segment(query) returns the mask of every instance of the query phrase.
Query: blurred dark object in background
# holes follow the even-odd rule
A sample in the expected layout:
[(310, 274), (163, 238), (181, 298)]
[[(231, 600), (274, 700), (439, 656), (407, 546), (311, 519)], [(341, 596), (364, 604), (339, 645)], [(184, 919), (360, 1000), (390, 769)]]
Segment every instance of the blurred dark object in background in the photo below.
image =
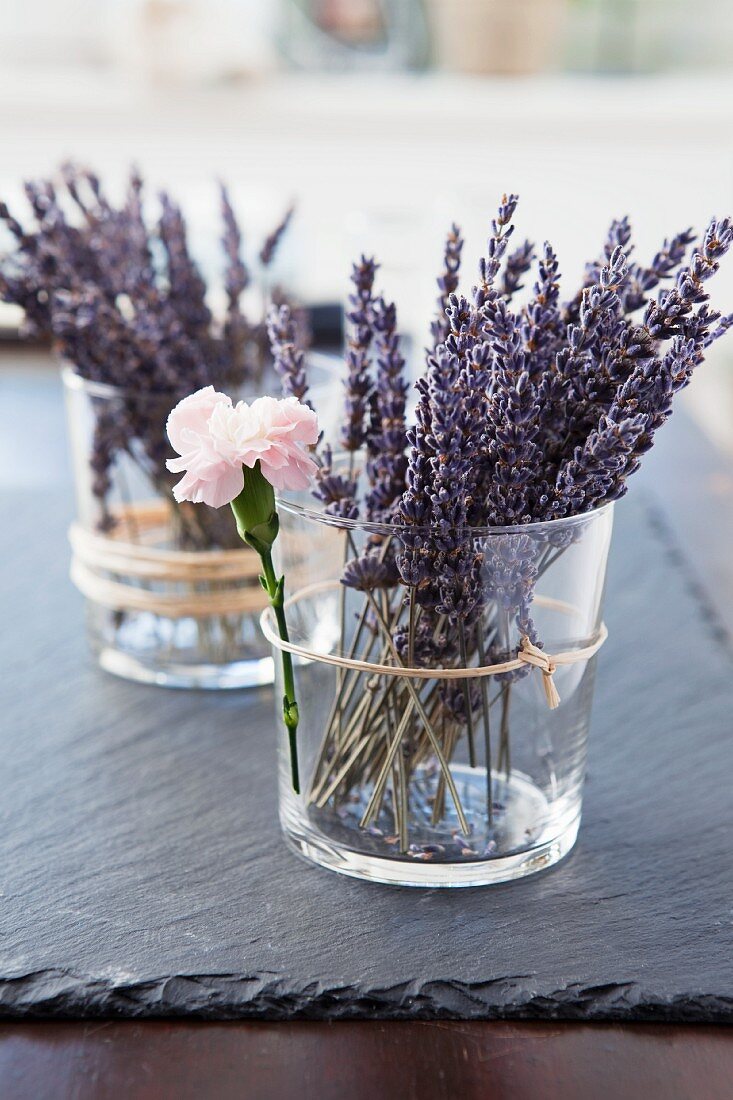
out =
[(280, 44), (283, 55), (294, 67), (312, 70), (388, 71), (423, 68), (429, 61), (429, 42), (424, 10), (421, 0), (284, 0)]
[(340, 351), (343, 347), (344, 331), (343, 325), (344, 313), (342, 305), (337, 303), (322, 303), (304, 307), (310, 332), (311, 346), (318, 350), (329, 350), (336, 349)]

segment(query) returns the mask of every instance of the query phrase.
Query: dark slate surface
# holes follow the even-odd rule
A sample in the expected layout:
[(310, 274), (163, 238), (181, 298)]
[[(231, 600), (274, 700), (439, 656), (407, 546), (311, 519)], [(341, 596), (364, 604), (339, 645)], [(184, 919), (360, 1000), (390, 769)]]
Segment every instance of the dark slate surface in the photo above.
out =
[(13, 1015), (193, 1015), (205, 1017), (550, 1017), (622, 1019), (733, 1020), (732, 878), (733, 662), (665, 530), (652, 522), (637, 498), (619, 508), (607, 612), (611, 637), (601, 655), (584, 819), (578, 846), (568, 860), (545, 874), (506, 886), (454, 891), (421, 891), (366, 885), (306, 865), (288, 851), (279, 838), (276, 813), (272, 707), (269, 692), (212, 694), (175, 692), (126, 684), (96, 670), (86, 653), (80, 600), (66, 579), (68, 504), (5, 498), (1, 533), (3, 597), (0, 733), (0, 1012)]

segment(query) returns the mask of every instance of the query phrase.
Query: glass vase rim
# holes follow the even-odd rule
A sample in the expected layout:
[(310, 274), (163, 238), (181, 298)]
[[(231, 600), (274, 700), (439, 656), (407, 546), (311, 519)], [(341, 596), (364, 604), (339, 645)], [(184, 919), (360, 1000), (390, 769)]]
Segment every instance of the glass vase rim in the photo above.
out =
[[(411, 535), (435, 536), (435, 528), (428, 526), (415, 526), (402, 523), (382, 523), (375, 521), (344, 518), (327, 514), (322, 510), (305, 507), (276, 492), (277, 509), (325, 526), (361, 532), (367, 534), (393, 537), (409, 530)], [(609, 501), (584, 513), (548, 520), (538, 520), (522, 524), (487, 526), (468, 526), (449, 528), (453, 532), (463, 532), (467, 538), (473, 539), (511, 534), (530, 534), (540, 531), (565, 529), (597, 518), (606, 513), (612, 514), (615, 501)]]
[[(62, 382), (67, 388), (85, 393), (91, 396), (112, 399), (130, 395), (141, 396), (141, 392), (133, 388), (86, 378), (77, 370), (73, 362), (61, 356), (59, 360)], [(337, 354), (322, 350), (306, 350), (306, 361), (311, 365), (315, 365), (336, 376), (338, 372), (337, 368), (342, 364), (342, 358)], [(173, 397), (179, 401), (180, 390), (171, 389), (158, 389), (146, 391), (147, 396), (160, 398)], [(235, 393), (243, 391), (244, 386), (236, 388)], [(318, 388), (317, 382), (314, 388)]]

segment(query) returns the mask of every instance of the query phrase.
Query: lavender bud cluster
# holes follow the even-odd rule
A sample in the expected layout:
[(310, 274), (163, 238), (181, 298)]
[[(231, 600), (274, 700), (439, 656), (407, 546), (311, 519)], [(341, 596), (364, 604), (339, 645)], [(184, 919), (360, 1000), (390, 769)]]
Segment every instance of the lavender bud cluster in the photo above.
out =
[[(94, 490), (102, 505), (102, 526), (113, 523), (106, 502), (111, 486), (111, 467), (123, 451), (140, 464), (158, 492), (171, 499), (172, 478), (164, 467), (170, 454), (165, 437), (165, 414), (181, 397), (205, 385), (231, 389), (259, 383), (270, 364), (265, 317), (247, 317), (240, 300), (250, 278), (242, 256), (242, 234), (225, 187), (221, 191), (226, 309), (221, 319), (213, 316), (208, 304), (206, 283), (191, 253), (187, 226), (180, 207), (167, 192), (159, 196), (160, 214), (156, 223), (145, 217), (144, 185), (140, 174), (133, 168), (122, 203), (113, 203), (95, 172), (69, 163), (61, 168), (58, 180), (29, 181), (24, 187), (31, 217), (18, 218), (0, 201), (0, 218), (10, 245), (0, 256), (0, 299), (22, 307), (26, 334), (52, 340), (58, 353), (82, 378), (114, 386), (120, 394), (113, 417), (97, 405), (91, 462)], [(199, 512), (194, 527), (183, 522), (184, 540), (197, 546), (221, 545), (222, 523), (213, 513)], [(262, 248), (261, 262), (270, 263), (290, 218), (290, 212)]]
[(447, 234), (444, 250), (444, 265), (443, 270), (436, 280), (439, 292), (437, 303), (437, 314), (431, 325), (431, 332), (434, 348), (445, 340), (449, 330), (449, 326), (446, 319), (446, 309), (451, 297), (458, 287), (462, 250), (464, 246), (464, 241), (459, 227), (454, 223)]
[(396, 309), (393, 303), (387, 303), (380, 297), (374, 301), (372, 318), (376, 356), (376, 378), (371, 397), (372, 427), (366, 437), (369, 489), (366, 496), (366, 516), (377, 522), (388, 522), (392, 519), (395, 505), (404, 492), (407, 468), (406, 447), (406, 405), (409, 386), (405, 377), (405, 361), (400, 351)]
[(273, 366), (281, 381), (283, 393), (287, 396), (292, 396), (311, 407), (306, 395), (308, 388), (305, 367), (305, 352), (298, 344), (298, 336), (296, 323), (290, 305), (284, 304), (280, 306), (272, 306), (267, 317), (268, 334), (273, 357)]
[(365, 444), (367, 431), (366, 418), (372, 386), (372, 381), (369, 374), (370, 364), (370, 348), (373, 337), (373, 286), (377, 266), (374, 260), (362, 256), (360, 262), (354, 265), (352, 272), (352, 292), (349, 298), (349, 308), (346, 315), (350, 328), (348, 336), (346, 394), (346, 417), (341, 436), (341, 444), (346, 451), (357, 451)]
[[(514, 531), (483, 539), (475, 532), (579, 516), (622, 496), (659, 429), (671, 415), (675, 394), (689, 383), (711, 343), (733, 326), (733, 314), (723, 316), (710, 307), (707, 286), (733, 242), (732, 220), (712, 220), (698, 244), (690, 229), (669, 238), (647, 264), (632, 261), (632, 232), (628, 217), (612, 221), (600, 258), (587, 265), (582, 287), (562, 304), (558, 260), (550, 243), (544, 245), (528, 301), (521, 302), (522, 283), (535, 254), (529, 241), (508, 253), (518, 196), (503, 196), (472, 293), (463, 297), (457, 288), (463, 239), (454, 225), (446, 242), (438, 308), (424, 372), (416, 383), (418, 399), (412, 425), (406, 426), (407, 389), (393, 306), (374, 293), (375, 262), (364, 258), (354, 269), (347, 362), (346, 410), (341, 440), (346, 450), (366, 449), (365, 519), (391, 524), (399, 550), (386, 566), (371, 547), (346, 567), (344, 584), (364, 590), (401, 582), (420, 611), (412, 640), (414, 658), (430, 662), (447, 658), (435, 639), (446, 636), (441, 624), (454, 624), (471, 640), (485, 606), (499, 607), (505, 625), (492, 644), (495, 660), (511, 655), (517, 631), (538, 644), (530, 610), (542, 560), (538, 545), (557, 553), (576, 535), (564, 526), (536, 541)], [(360, 510), (355, 479), (334, 476), (330, 451), (325, 450), (318, 491), (329, 512), (354, 518)], [(407, 643), (401, 625), (394, 636), (400, 653)], [(369, 355), (376, 347), (376, 372)]]

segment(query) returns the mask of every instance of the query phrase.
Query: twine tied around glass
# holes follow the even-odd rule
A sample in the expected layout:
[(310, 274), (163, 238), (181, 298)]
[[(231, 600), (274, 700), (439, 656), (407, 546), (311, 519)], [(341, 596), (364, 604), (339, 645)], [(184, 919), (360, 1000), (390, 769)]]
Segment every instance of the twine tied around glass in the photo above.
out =
[[(554, 674), (559, 667), (589, 660), (600, 650), (609, 635), (605, 623), (601, 623), (594, 637), (584, 646), (551, 654), (533, 644), (526, 635), (522, 636), (516, 657), (506, 661), (478, 666), (456, 667), (411, 667), (400, 664), (375, 663), (333, 653), (320, 652), (293, 642), (283, 642), (275, 628), (271, 609), (267, 608), (261, 613), (260, 624), (263, 633), (272, 646), (308, 661), (315, 661), (354, 671), (411, 679), (450, 680), (475, 679), (509, 673), (528, 665), (540, 669), (547, 705), (554, 710), (559, 706), (561, 699), (554, 681)], [(285, 610), (303, 600), (329, 590), (338, 590), (338, 582), (329, 581), (307, 586), (297, 591), (285, 601)], [(538, 605), (571, 614), (576, 609), (561, 601), (537, 594), (535, 601)]]
[(68, 530), (72, 551), (70, 576), (77, 589), (89, 600), (116, 611), (146, 612), (172, 619), (188, 618), (201, 619), (213, 616), (259, 614), (268, 602), (259, 582), (260, 564), (257, 556), (245, 547), (229, 550), (173, 550), (160, 545), (169, 537), (169, 509), (164, 501), (145, 501), (116, 510), (117, 526), (107, 533), (90, 531), (75, 521)]

